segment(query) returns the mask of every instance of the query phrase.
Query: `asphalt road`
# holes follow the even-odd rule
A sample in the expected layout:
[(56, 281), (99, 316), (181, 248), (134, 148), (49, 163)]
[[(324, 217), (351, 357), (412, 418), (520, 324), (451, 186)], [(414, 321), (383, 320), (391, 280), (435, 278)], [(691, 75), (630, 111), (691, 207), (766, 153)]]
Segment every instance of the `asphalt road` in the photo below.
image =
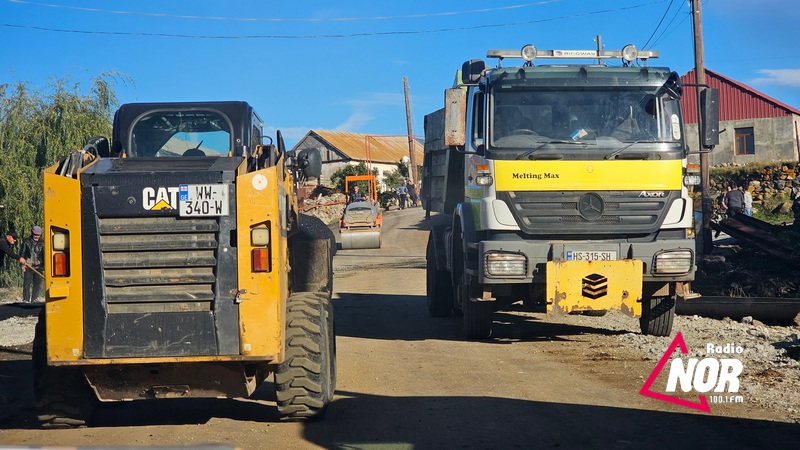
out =
[(794, 448), (800, 440), (800, 426), (779, 421), (773, 412), (742, 405), (716, 408), (714, 414), (700, 413), (637, 394), (654, 365), (619, 342), (621, 332), (603, 328), (603, 317), (591, 322), (570, 320), (552, 321), (542, 315), (517, 310), (497, 313), (493, 338), (482, 342), (462, 342), (460, 318), (429, 319), (425, 301), (425, 246), (429, 224), (419, 207), (385, 214), (382, 249), (339, 251), (335, 258), (334, 304), (336, 317), (338, 382), (336, 397), (325, 421), (308, 423), (279, 421), (271, 386), (263, 386), (252, 400), (173, 400), (103, 406), (90, 429), (39, 431), (33, 415), (29, 347), (0, 348), (0, 446), (69, 446), (99, 448), (198, 446), (213, 443), (245, 449), (280, 448), (394, 449), (489, 448)]

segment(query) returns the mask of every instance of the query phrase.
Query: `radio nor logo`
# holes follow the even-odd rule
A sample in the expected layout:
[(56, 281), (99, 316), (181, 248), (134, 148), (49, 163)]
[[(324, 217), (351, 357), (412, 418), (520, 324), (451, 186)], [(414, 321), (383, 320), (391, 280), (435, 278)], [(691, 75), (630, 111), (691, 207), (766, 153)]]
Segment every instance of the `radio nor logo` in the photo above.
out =
[[(743, 403), (743, 397), (735, 394), (739, 391), (739, 377), (743, 371), (743, 366), (740, 360), (732, 356), (743, 353), (743, 347), (728, 343), (723, 346), (707, 343), (704, 350), (708, 356), (704, 358), (689, 357), (685, 359), (680, 356), (671, 360), (675, 349), (679, 347), (681, 355), (688, 355), (688, 351), (682, 335), (679, 331), (676, 336), (640, 390), (639, 394), (659, 400), (710, 413), (709, 403)], [(653, 391), (653, 385), (667, 365), (669, 361), (665, 390), (665, 394)], [(678, 390), (683, 393), (696, 392), (705, 395), (699, 395), (697, 402), (677, 397)]]

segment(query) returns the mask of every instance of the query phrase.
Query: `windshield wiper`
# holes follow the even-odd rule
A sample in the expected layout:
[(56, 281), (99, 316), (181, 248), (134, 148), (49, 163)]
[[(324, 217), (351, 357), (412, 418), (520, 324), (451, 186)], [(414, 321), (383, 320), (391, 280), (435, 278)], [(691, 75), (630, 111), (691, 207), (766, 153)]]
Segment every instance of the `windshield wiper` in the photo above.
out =
[[(527, 158), (532, 160), (531, 155), (547, 145), (552, 144), (568, 144), (573, 145), (577, 144), (582, 145), (591, 145), (591, 143), (568, 140), (552, 140), (541, 143), (540, 145), (521, 154), (515, 158), (518, 160)], [(554, 155), (551, 157), (547, 156), (547, 159), (562, 159), (563, 157), (559, 155)]]
[(615, 159), (620, 153), (634, 145), (644, 143), (656, 143), (659, 141), (647, 140), (640, 140), (631, 142), (619, 148), (604, 156), (605, 160)]

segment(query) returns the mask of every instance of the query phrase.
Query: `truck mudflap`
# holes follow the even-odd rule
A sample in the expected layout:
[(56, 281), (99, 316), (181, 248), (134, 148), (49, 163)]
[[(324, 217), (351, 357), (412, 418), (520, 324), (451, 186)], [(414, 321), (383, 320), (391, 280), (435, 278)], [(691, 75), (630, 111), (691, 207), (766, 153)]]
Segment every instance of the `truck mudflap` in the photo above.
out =
[(547, 314), (556, 314), (617, 309), (632, 317), (640, 316), (642, 311), (643, 264), (640, 260), (625, 259), (610, 261), (549, 261), (546, 266), (546, 276)]

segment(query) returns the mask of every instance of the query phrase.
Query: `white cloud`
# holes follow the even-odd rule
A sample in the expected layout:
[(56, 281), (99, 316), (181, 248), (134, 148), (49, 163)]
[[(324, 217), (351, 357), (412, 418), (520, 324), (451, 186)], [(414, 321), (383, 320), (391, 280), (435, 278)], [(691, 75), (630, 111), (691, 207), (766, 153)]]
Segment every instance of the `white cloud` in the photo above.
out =
[(351, 132), (357, 132), (363, 129), (363, 126), (373, 120), (375, 118), (373, 116), (365, 112), (361, 111), (354, 111), (346, 120), (346, 121), (338, 125), (334, 129), (334, 131)]
[(796, 87), (800, 86), (800, 69), (762, 69), (757, 72), (765, 76), (751, 80), (750, 83), (754, 85), (772, 85)]

